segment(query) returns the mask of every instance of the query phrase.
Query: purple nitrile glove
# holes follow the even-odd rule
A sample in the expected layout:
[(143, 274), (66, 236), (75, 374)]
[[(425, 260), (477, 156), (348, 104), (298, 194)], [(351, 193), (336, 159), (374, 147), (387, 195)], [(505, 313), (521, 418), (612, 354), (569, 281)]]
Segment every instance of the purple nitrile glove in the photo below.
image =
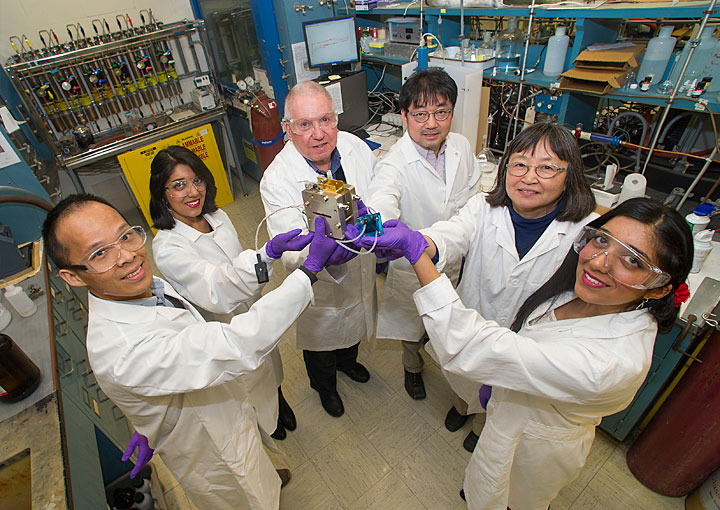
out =
[[(376, 241), (376, 248), (385, 249), (399, 248), (410, 263), (414, 265), (418, 260), (424, 251), (429, 245), (425, 238), (420, 232), (414, 231), (398, 220), (387, 220), (383, 225), (383, 235), (378, 237)], [(375, 237), (363, 237), (354, 242), (355, 244), (364, 248), (368, 249), (372, 247), (375, 241)]]
[(327, 231), (328, 227), (323, 217), (317, 216), (315, 219), (315, 233), (309, 247), (309, 253), (303, 265), (306, 269), (315, 272), (321, 271), (325, 266), (337, 247), (335, 240), (327, 236)]
[[(336, 243), (337, 245), (333, 253), (329, 258), (326, 265), (332, 265), (336, 266), (344, 264), (348, 262), (357, 256), (357, 254), (350, 251), (345, 248), (339, 244)], [(359, 249), (351, 244), (346, 246), (359, 252)]]
[(374, 252), (378, 258), (384, 258), (388, 261), (397, 260), (395, 259), (403, 258), (403, 251), (398, 248), (392, 248), (388, 249), (384, 248), (375, 248)]
[(385, 261), (376, 263), (376, 274), (380, 274), (384, 272), (387, 268), (389, 264), (389, 260), (385, 260)]
[(311, 232), (304, 235), (299, 235), (302, 230), (298, 228), (285, 233), (281, 233), (273, 237), (266, 245), (265, 251), (270, 258), (279, 259), (285, 251), (299, 251), (305, 248), (309, 244), (312, 239), (314, 234)]
[(492, 390), (492, 386), (485, 385), (483, 384), (479, 391), (479, 398), (482, 408), (486, 410), (487, 409), (487, 405), (491, 397)]
[(132, 479), (144, 468), (151, 459), (155, 450), (151, 448), (150, 449), (147, 437), (136, 432), (134, 432), (125, 451), (120, 459), (124, 462), (130, 459), (136, 448), (138, 449), (137, 461), (131, 472), (130, 477)]

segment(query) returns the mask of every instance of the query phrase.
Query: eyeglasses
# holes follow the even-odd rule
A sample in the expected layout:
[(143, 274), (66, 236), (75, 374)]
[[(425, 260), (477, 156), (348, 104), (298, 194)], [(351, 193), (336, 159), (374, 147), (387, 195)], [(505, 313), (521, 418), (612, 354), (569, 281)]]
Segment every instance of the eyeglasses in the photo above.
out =
[(530, 168), (535, 168), (535, 172), (538, 177), (545, 179), (549, 179), (555, 177), (559, 172), (566, 171), (568, 168), (559, 167), (553, 164), (547, 163), (539, 165), (531, 165), (521, 162), (507, 162), (507, 172), (514, 176), (519, 177), (526, 175)]
[(590, 260), (604, 255), (607, 274), (617, 282), (625, 286), (637, 289), (651, 289), (664, 286), (671, 280), (670, 275), (656, 266), (644, 255), (615, 237), (606, 230), (585, 226), (574, 242), (574, 249), (579, 255), (581, 259)]
[(412, 116), (417, 123), (424, 123), (428, 121), (431, 114), (435, 119), (436, 121), (441, 122), (447, 120), (451, 115), (454, 109), (439, 109), (431, 113), (427, 111), (412, 112), (408, 111), (408, 115)]
[(322, 130), (328, 130), (336, 127), (338, 122), (338, 116), (336, 112), (327, 112), (319, 118), (314, 120), (308, 119), (285, 119), (290, 125), (291, 130), (296, 134), (301, 134), (310, 132), (317, 125)]
[[(183, 198), (190, 194), (191, 189), (188, 185), (188, 183), (184, 178), (173, 182), (172, 184), (163, 188), (163, 189), (167, 191), (169, 196), (176, 198)], [(191, 183), (198, 192), (204, 192), (206, 189), (206, 184), (200, 177), (194, 177)]]
[(104, 273), (116, 266), (120, 256), (120, 248), (126, 251), (136, 251), (146, 244), (147, 235), (143, 228), (139, 226), (134, 226), (129, 228), (119, 236), (117, 240), (94, 250), (87, 259), (86, 265), (73, 265), (65, 266), (66, 269), (73, 269), (85, 271), (91, 273)]

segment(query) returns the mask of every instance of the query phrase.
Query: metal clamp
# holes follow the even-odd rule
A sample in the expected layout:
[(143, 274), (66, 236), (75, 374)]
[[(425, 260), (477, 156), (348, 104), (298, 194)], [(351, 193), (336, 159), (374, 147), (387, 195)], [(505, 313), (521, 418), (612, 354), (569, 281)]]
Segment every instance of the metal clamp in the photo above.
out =
[(714, 328), (720, 330), (719, 326), (720, 322), (718, 319), (716, 314), (710, 312), (706, 312), (701, 315), (701, 316), (705, 323)]

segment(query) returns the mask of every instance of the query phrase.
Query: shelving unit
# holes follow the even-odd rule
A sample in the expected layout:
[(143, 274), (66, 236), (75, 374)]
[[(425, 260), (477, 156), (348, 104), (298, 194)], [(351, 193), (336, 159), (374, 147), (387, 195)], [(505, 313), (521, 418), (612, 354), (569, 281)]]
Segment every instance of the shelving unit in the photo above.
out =
[[(627, 3), (605, 4), (595, 7), (542, 6), (535, 9), (534, 16), (538, 18), (575, 19), (575, 34), (566, 57), (565, 70), (572, 68), (572, 63), (582, 50), (595, 43), (612, 43), (618, 39), (618, 30), (623, 20), (697, 21), (703, 17), (710, 3), (703, 1), (687, 2)], [(598, 107), (601, 96), (585, 92), (562, 90), (562, 97), (558, 105), (558, 121), (567, 125), (582, 123), (587, 126), (593, 119)], [(444, 8), (431, 7), (422, 9), (428, 31), (437, 34), (440, 26), (438, 22), (442, 16), (442, 29), (441, 42), (445, 45), (458, 44), (460, 8)], [(364, 11), (348, 10), (362, 20), (372, 24), (382, 23), (387, 17), (400, 15), (419, 16), (420, 8), (406, 3)], [(666, 106), (668, 99), (652, 90), (646, 93), (638, 91), (619, 90), (601, 97), (659, 106)], [(478, 8), (469, 7), (464, 9), (465, 18), (476, 16), (493, 18), (502, 17), (526, 17), (530, 15), (530, 7)], [(555, 81), (543, 75), (541, 70), (544, 60), (541, 60), (535, 72), (525, 76), (523, 84), (553, 89)], [(512, 73), (498, 72), (494, 77), (491, 70), (485, 70), (485, 79), (517, 83), (521, 79)], [(672, 108), (705, 111), (701, 105), (698, 109), (696, 100), (677, 97)], [(368, 55), (366, 60), (394, 65), (406, 63), (403, 59), (382, 56)], [(715, 113), (720, 112), (720, 104), (716, 95), (707, 98), (709, 109)], [(530, 46), (527, 62), (535, 62), (542, 46)], [(720, 11), (716, 8), (710, 17), (720, 19)], [(468, 32), (469, 26), (466, 22), (464, 31)], [(339, 12), (345, 12), (345, 8), (341, 7)]]

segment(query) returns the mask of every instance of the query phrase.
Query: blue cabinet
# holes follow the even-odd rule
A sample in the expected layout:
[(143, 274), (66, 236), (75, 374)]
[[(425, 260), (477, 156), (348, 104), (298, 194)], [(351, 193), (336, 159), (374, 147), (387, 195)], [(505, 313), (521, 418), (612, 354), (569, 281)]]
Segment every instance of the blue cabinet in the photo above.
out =
[(648, 375), (629, 406), (624, 410), (613, 415), (605, 417), (599, 427), (612, 436), (621, 441), (627, 438), (630, 433), (644, 416), (672, 376), (679, 364), (686, 358), (679, 350), (686, 351), (693, 340), (691, 335), (686, 336), (677, 349), (673, 349), (674, 344), (681, 332), (681, 327), (676, 325), (668, 332), (657, 336), (653, 353), (652, 363)]

